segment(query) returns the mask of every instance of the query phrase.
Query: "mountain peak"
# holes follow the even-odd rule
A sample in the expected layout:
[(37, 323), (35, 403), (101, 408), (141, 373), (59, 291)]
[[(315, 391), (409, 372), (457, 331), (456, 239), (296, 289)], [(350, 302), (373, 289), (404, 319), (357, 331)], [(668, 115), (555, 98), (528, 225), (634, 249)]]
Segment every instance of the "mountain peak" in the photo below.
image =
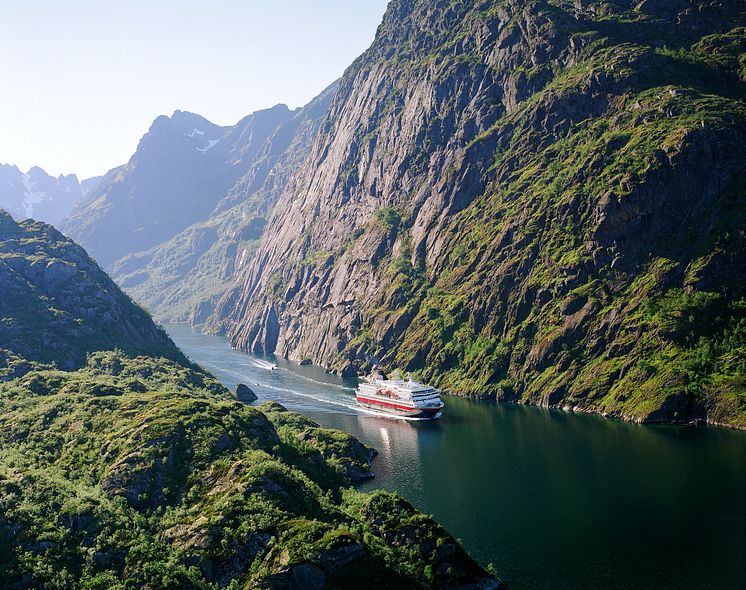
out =
[(182, 120), (206, 120), (201, 115), (188, 111), (184, 111), (179, 109), (175, 109), (170, 118), (175, 121)]
[(185, 111), (175, 110), (171, 116), (159, 115), (153, 122), (148, 131), (141, 140), (138, 150), (144, 147), (143, 141), (154, 136), (179, 138), (185, 136), (191, 139), (198, 139), (202, 143), (209, 140), (220, 138), (226, 129), (211, 122), (200, 115)]
[(193, 126), (203, 130), (216, 129), (221, 129), (221, 127), (211, 122), (201, 115), (187, 111), (175, 110), (170, 119), (172, 123), (178, 126)]
[(264, 110), (271, 111), (280, 111), (289, 112), (290, 108), (284, 103), (279, 103), (269, 108)]
[(28, 176), (45, 176), (43, 177), (49, 176), (46, 171), (42, 168), (38, 166), (32, 166), (27, 173)]
[(32, 166), (25, 174), (17, 166), (4, 165), (0, 167), (0, 205), (18, 220), (30, 218), (54, 224), (60, 223), (71, 211), (82, 195), (77, 176), (73, 174), (55, 177), (51, 176), (40, 166)]
[(21, 173), (19, 169), (16, 165), (0, 163), (0, 169), (1, 169), (9, 171), (15, 171), (19, 173)]

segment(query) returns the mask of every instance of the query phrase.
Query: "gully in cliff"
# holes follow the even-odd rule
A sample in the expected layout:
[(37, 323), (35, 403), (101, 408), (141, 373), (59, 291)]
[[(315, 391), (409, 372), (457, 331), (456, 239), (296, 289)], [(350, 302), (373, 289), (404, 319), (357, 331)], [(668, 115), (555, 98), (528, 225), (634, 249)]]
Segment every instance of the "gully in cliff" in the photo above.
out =
[(444, 405), (440, 398), (440, 390), (411, 380), (388, 380), (384, 378), (370, 377), (360, 384), (356, 391), (357, 404), (384, 414), (411, 419), (435, 419), (440, 417)]

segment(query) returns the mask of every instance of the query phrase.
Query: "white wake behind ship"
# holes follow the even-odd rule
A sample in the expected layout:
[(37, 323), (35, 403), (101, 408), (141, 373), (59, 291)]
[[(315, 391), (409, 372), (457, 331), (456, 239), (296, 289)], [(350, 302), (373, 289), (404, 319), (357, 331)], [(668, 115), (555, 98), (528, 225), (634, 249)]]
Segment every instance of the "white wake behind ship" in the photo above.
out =
[(441, 391), (433, 387), (411, 380), (371, 378), (360, 384), (355, 392), (358, 405), (386, 414), (399, 417), (425, 419), (435, 419), (440, 417), (444, 405), (440, 398)]

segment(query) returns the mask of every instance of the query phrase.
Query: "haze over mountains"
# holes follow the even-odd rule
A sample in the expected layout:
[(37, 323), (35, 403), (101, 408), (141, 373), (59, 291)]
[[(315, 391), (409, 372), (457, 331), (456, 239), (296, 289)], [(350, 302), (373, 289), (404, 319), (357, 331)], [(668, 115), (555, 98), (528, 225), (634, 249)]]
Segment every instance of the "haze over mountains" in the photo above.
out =
[(17, 221), (31, 218), (57, 225), (69, 215), (75, 205), (95, 186), (100, 178), (96, 177), (80, 182), (75, 174), (63, 175), (55, 178), (47, 174), (42, 168), (34, 166), (25, 174), (16, 166), (8, 164), (0, 164), (0, 208), (7, 210)]
[(203, 321), (211, 312), (214, 302), (225, 290), (237, 267), (245, 264), (256, 246), (271, 209), (284, 187), (290, 173), (305, 157), (333, 94), (333, 85), (304, 107), (292, 111), (283, 104), (254, 113), (230, 127), (219, 127), (198, 115), (177, 111), (170, 117), (158, 117), (140, 143), (129, 163), (110, 171), (64, 223), (61, 228), (94, 255), (132, 295), (149, 307), (161, 319)]

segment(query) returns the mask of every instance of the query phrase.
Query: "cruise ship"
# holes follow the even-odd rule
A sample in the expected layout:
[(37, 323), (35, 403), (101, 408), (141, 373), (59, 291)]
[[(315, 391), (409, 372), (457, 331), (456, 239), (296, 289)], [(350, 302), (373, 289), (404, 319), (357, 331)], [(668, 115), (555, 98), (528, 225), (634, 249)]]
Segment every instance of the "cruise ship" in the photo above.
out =
[(359, 384), (356, 393), (356, 398), (359, 405), (382, 413), (398, 417), (425, 419), (434, 419), (439, 418), (444, 405), (440, 398), (441, 391), (433, 387), (410, 380), (391, 380), (376, 378), (371, 378)]

